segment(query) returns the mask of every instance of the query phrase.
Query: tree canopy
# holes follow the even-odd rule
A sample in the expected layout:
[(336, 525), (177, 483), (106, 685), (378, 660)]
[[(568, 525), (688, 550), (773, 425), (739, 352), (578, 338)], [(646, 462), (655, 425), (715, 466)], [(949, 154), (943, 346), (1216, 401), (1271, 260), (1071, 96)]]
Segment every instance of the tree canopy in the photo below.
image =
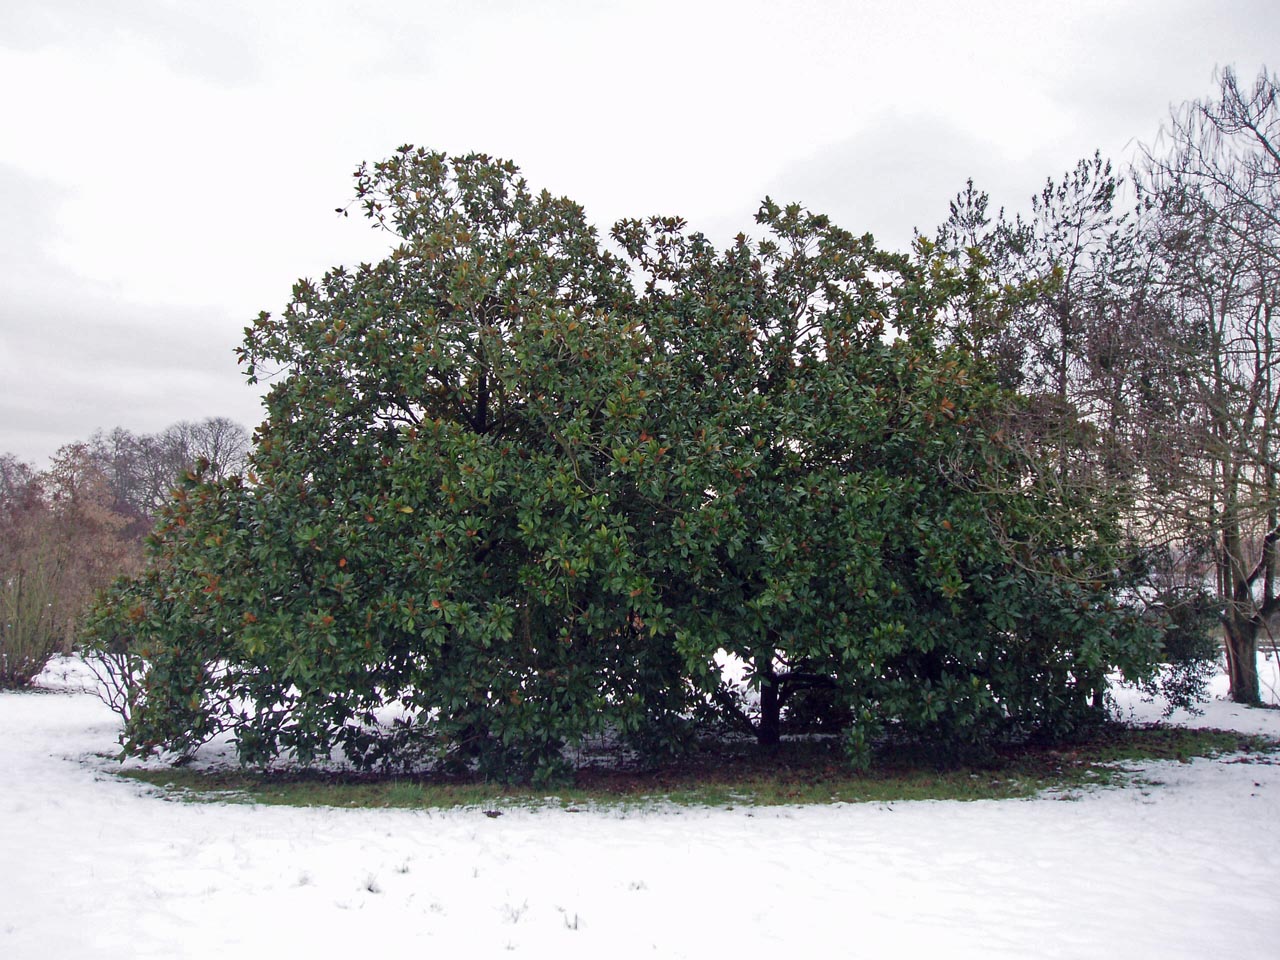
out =
[[(1159, 646), (1124, 580), (1116, 505), (1046, 480), (1046, 466), (1013, 432), (1025, 403), (984, 345), (1018, 296), (924, 242), (912, 256), (892, 254), (801, 207), (765, 201), (757, 216), (759, 240), (743, 235), (722, 251), (675, 218), (619, 222), (606, 245), (574, 202), (531, 190), (510, 162), (409, 148), (357, 172), (357, 202), (397, 243), (386, 260), (299, 283), (281, 315), (260, 314), (239, 351), (250, 379), (272, 372), (267, 412), (243, 477), (194, 473), (159, 519), (145, 574), (115, 586), (89, 629), (98, 646), (129, 651), (125, 749), (187, 751), (218, 732), (231, 731), (244, 762), (265, 762), (285, 751), (306, 762), (338, 748), (361, 764), (470, 763), (496, 776), (557, 776), (567, 746), (602, 733), (646, 751), (676, 751), (705, 723), (724, 723), (769, 742), (801, 722), (839, 733), (856, 763), (885, 732), (974, 744), (1003, 734), (1065, 733), (1093, 712), (1101, 676), (1114, 669), (1148, 676)], [(728, 682), (720, 668), (727, 655), (742, 661), (749, 690)]]

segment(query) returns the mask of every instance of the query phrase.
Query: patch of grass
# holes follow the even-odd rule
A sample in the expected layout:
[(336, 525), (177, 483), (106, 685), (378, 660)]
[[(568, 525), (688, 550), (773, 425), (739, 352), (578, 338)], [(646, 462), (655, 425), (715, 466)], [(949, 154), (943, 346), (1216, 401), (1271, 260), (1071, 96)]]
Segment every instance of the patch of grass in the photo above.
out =
[(1130, 761), (1177, 760), (1185, 762), (1198, 757), (1214, 757), (1232, 753), (1267, 753), (1280, 749), (1280, 745), (1265, 737), (1220, 730), (1198, 730), (1156, 725), (1134, 728), (1116, 725), (1104, 728), (1081, 746), (1093, 751), (1097, 762), (1110, 763)]
[(595, 767), (579, 769), (572, 784), (556, 789), (553, 796), (527, 788), (488, 783), (473, 777), (433, 775), (399, 776), (311, 771), (257, 772), (246, 770), (200, 771), (191, 768), (123, 771), (121, 776), (155, 785), (175, 799), (305, 806), (421, 809), (471, 807), (492, 811), (515, 805), (560, 806), (574, 811), (585, 806), (638, 806), (658, 802), (731, 808), (739, 806), (940, 800), (978, 800), (1024, 798), (1050, 791), (1075, 799), (1083, 788), (1131, 783), (1139, 777), (1134, 763), (1219, 756), (1228, 753), (1277, 751), (1280, 743), (1230, 732), (1162, 727), (1135, 728), (1111, 726), (1067, 746), (1024, 745), (994, 749), (980, 762), (938, 764), (936, 754), (904, 749), (885, 751), (875, 769), (857, 774), (844, 765), (835, 741), (795, 741), (765, 749), (744, 743), (705, 748), (679, 761), (648, 769)]

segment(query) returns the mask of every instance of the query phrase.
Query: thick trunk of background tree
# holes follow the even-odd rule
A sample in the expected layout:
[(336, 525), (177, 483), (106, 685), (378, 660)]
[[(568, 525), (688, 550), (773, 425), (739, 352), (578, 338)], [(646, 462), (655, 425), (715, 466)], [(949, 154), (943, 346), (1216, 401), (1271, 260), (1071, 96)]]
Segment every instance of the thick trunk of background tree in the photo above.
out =
[(1230, 688), (1229, 695), (1234, 702), (1256, 706), (1261, 702), (1257, 658), (1259, 622), (1256, 618), (1247, 619), (1229, 616), (1224, 618), (1224, 639)]
[[(1219, 589), (1224, 605), (1222, 617), (1227, 668), (1230, 685), (1229, 695), (1234, 702), (1251, 705), (1262, 703), (1257, 660), (1259, 634), (1280, 607), (1280, 599), (1274, 595), (1274, 574), (1275, 548), (1278, 532), (1273, 526), (1263, 540), (1259, 558), (1251, 571), (1247, 566), (1247, 540), (1238, 523), (1224, 523), (1221, 538), (1222, 550), (1219, 562)], [(1240, 514), (1232, 485), (1231, 508), (1224, 511), (1224, 517), (1236, 517)], [(1258, 598), (1256, 588), (1260, 582), (1263, 587), (1262, 597)]]

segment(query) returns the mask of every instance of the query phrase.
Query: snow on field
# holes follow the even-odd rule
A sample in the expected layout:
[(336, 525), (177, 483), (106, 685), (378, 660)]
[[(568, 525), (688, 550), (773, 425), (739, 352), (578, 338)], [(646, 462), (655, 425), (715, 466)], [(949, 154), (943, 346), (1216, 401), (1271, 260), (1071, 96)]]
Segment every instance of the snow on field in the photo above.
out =
[[(1280, 819), (1280, 764), (1235, 758), (1149, 765), (1144, 777), (1159, 784), (1092, 791), (1073, 799), (716, 809), (659, 806), (638, 810), (508, 809), (497, 819), (477, 809), (426, 812), (307, 809), (174, 802), (110, 775), (118, 721), (97, 699), (82, 692), (0, 694), (0, 958), (351, 957), (366, 955), (589, 957), (1145, 957), (1276, 956), (1278, 934), (1272, 900), (1280, 875), (1272, 833)], [(1204, 717), (1174, 720), (1280, 735), (1280, 711), (1242, 709), (1219, 700), (1207, 704)], [(74, 691), (83, 675), (65, 662), (44, 674), (45, 687)], [(1140, 718), (1160, 713), (1122, 693), (1122, 707)], [(1274, 697), (1277, 665), (1267, 661), (1265, 676)]]

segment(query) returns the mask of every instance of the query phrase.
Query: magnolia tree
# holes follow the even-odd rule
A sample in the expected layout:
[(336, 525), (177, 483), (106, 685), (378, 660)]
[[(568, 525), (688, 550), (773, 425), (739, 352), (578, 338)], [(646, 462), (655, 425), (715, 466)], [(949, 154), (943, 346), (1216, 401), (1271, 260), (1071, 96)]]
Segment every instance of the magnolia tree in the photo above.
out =
[(916, 260), (890, 255), (795, 205), (784, 209), (767, 200), (757, 218), (766, 238), (718, 253), (673, 221), (621, 224), (614, 233), (649, 279), (639, 309), (655, 352), (668, 366), (663, 436), (695, 436), (703, 447), (680, 457), (681, 469), (698, 470), (703, 497), (677, 519), (671, 544), (677, 645), (690, 663), (707, 664), (722, 649), (745, 661), (758, 697), (735, 698), (712, 666), (702, 672), (716, 706), (764, 742), (777, 741), (785, 712), (840, 728), (855, 759), (887, 728), (958, 743), (979, 743), (1011, 728), (1065, 731), (1083, 720), (1104, 673), (1116, 665), (1140, 674), (1150, 653), (1150, 625), (1117, 601), (1118, 537), (1114, 512), (1067, 486), (1037, 483), (1041, 471), (1005, 426), (1023, 400), (999, 387), (998, 361), (971, 346), (978, 334), (944, 326), (943, 317), (999, 319), (1009, 308), (978, 276), (932, 258), (925, 244)]
[[(810, 721), (840, 732), (856, 762), (884, 730), (974, 744), (1004, 733), (1065, 733), (1091, 714), (1090, 692), (1106, 670), (1149, 671), (1151, 627), (1121, 602), (1110, 511), (1035, 481), (1039, 468), (1000, 428), (1021, 400), (998, 382), (990, 362), (943, 327), (959, 301), (999, 317), (1000, 297), (976, 274), (927, 255), (895, 257), (799, 208), (764, 204), (758, 217), (762, 238), (718, 251), (676, 219), (620, 222), (610, 254), (572, 201), (532, 192), (511, 163), (406, 148), (357, 174), (358, 203), (396, 242), (386, 260), (299, 283), (284, 313), (258, 317), (239, 352), (249, 376), (279, 369), (245, 477), (193, 477), (161, 515), (145, 576), (119, 584), (99, 608), (90, 636), (135, 658), (139, 680), (127, 689), (126, 751), (188, 751), (216, 732), (230, 731), (245, 762), (264, 762), (284, 751), (306, 762), (339, 747), (362, 764), (434, 761), (473, 765), (494, 776), (559, 776), (566, 746), (607, 731), (648, 752), (679, 749), (704, 720), (724, 721), (773, 742), (788, 722)], [(725, 683), (715, 663), (727, 651), (745, 661), (755, 698)]]

